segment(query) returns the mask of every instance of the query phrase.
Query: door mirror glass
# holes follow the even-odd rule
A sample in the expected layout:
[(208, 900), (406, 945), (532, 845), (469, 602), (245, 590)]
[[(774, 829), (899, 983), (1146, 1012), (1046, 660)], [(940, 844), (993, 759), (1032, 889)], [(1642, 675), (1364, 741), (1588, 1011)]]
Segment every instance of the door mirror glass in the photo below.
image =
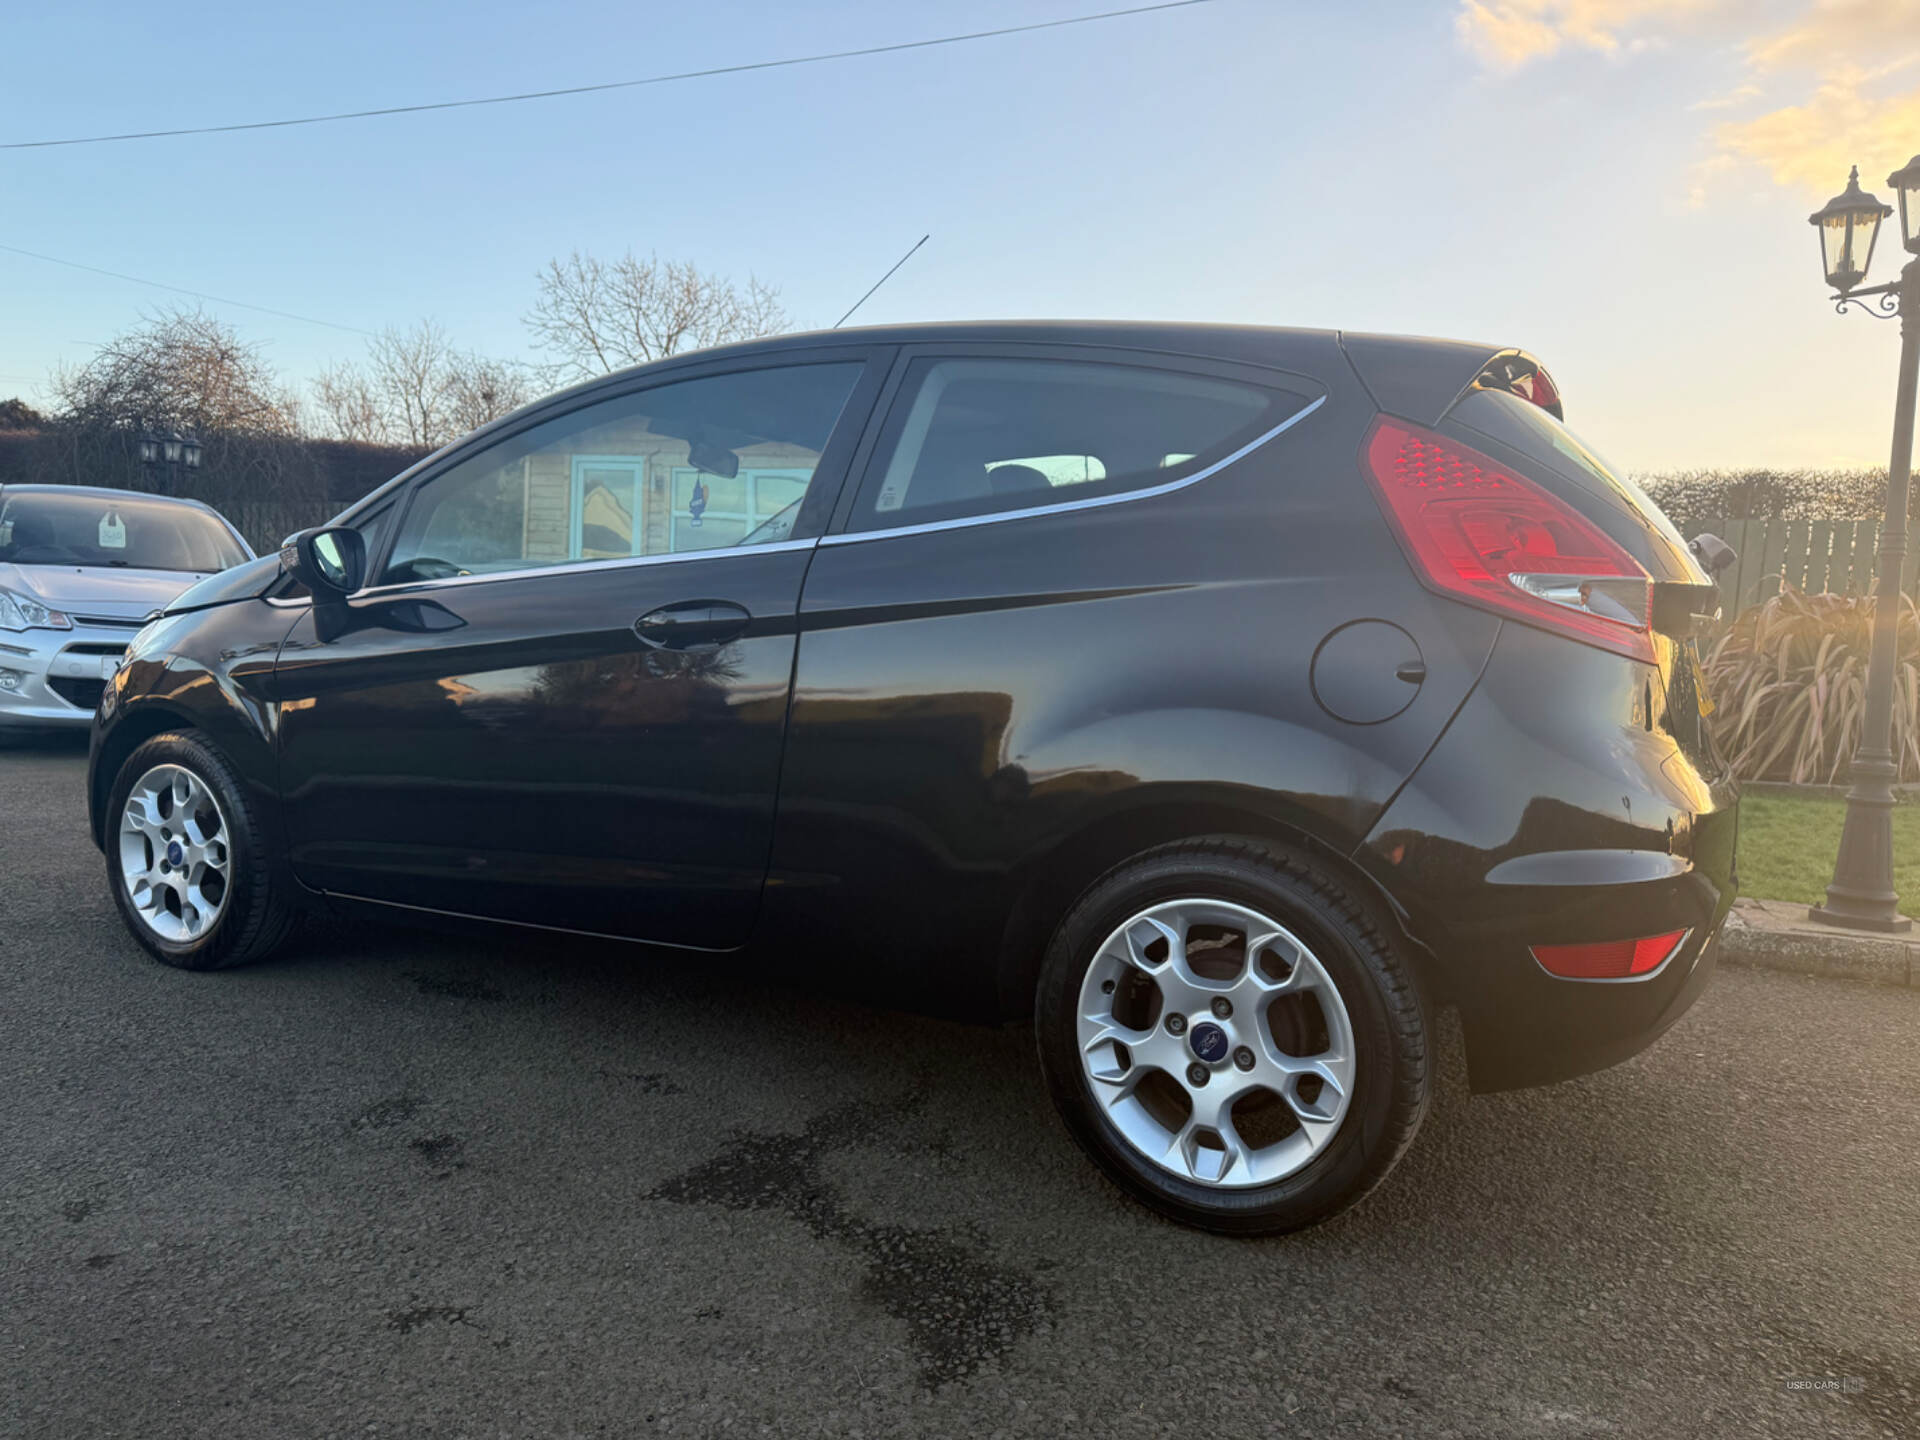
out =
[(365, 543), (357, 530), (343, 527), (322, 527), (297, 533), (284, 544), (280, 554), (282, 569), (305, 586), (316, 599), (338, 599), (359, 590), (365, 581)]

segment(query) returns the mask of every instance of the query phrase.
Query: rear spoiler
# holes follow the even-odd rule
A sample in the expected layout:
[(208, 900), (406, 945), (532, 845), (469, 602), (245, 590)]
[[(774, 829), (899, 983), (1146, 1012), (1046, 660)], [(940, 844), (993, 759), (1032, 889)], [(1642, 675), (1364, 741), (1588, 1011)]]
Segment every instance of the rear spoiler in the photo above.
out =
[(1434, 425), (1466, 394), (1477, 389), (1500, 389), (1520, 396), (1564, 420), (1560, 391), (1537, 358), (1517, 348), (1413, 337), (1343, 334), (1338, 343), (1379, 409), (1426, 426)]

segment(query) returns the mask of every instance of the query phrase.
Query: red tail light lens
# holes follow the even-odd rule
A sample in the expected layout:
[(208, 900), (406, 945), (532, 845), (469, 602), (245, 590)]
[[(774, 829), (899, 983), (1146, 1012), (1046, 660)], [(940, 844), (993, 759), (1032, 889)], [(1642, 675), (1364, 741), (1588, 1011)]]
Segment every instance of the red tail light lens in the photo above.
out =
[(1592, 522), (1533, 482), (1457, 441), (1403, 421), (1384, 417), (1376, 423), (1365, 448), (1367, 467), (1388, 518), (1417, 572), (1433, 589), (1484, 609), (1649, 663), (1654, 659), (1651, 638), (1652, 581), (1646, 571)]
[(1628, 979), (1645, 977), (1660, 969), (1677, 950), (1689, 932), (1681, 930), (1643, 938), (1582, 944), (1531, 947), (1532, 954), (1541, 967), (1550, 974), (1560, 978), (1582, 980)]

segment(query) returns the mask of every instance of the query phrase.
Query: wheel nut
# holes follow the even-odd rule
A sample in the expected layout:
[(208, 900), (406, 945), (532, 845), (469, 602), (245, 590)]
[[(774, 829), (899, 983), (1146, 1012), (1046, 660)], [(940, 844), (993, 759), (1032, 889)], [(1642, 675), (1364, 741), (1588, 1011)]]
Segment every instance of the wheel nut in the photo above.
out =
[(1177, 1012), (1168, 1016), (1165, 1023), (1169, 1034), (1180, 1035), (1186, 1030), (1187, 1023), (1185, 1017)]
[(1232, 1015), (1232, 1005), (1225, 997), (1216, 997), (1211, 1003), (1212, 1013), (1218, 1018), (1226, 1019)]
[(1236, 1067), (1243, 1071), (1249, 1071), (1255, 1066), (1255, 1057), (1250, 1048), (1242, 1046), (1235, 1049), (1233, 1058)]
[(1110, 994), (1114, 993), (1116, 986), (1113, 980), (1109, 979), (1102, 982), (1101, 991), (1104, 994)]
[(1196, 1063), (1190, 1065), (1187, 1073), (1189, 1081), (1195, 1086), (1203, 1086), (1207, 1083), (1209, 1076), (1208, 1070), (1202, 1065)]

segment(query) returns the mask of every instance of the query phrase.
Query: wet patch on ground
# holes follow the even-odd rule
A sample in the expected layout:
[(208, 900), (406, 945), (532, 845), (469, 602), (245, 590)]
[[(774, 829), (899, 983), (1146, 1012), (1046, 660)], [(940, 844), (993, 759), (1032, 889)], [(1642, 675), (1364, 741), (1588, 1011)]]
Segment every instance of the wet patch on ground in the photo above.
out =
[(464, 1141), (459, 1137), (449, 1133), (419, 1137), (409, 1142), (409, 1148), (437, 1171), (439, 1176), (443, 1177), (466, 1167), (463, 1157)]
[(497, 1350), (509, 1350), (511, 1342), (507, 1336), (494, 1337), (487, 1328), (472, 1317), (468, 1306), (414, 1304), (407, 1307), (390, 1310), (386, 1314), (386, 1328), (404, 1335), (428, 1328), (449, 1328), (457, 1326), (472, 1330)]
[(438, 975), (421, 972), (407, 972), (407, 976), (423, 994), (474, 1002), (493, 1003), (506, 1000), (506, 992), (499, 987), (473, 977), (453, 975)]
[(376, 1101), (357, 1114), (350, 1122), (350, 1127), (357, 1130), (368, 1129), (389, 1129), (406, 1123), (419, 1111), (421, 1102), (410, 1095), (401, 1094)]
[(467, 1307), (442, 1306), (419, 1306), (387, 1312), (388, 1327), (405, 1334), (430, 1324), (467, 1324)]
[(870, 1223), (850, 1213), (823, 1173), (822, 1161), (826, 1153), (874, 1140), (886, 1122), (899, 1119), (899, 1109), (854, 1104), (815, 1118), (800, 1134), (742, 1135), (710, 1160), (658, 1186), (644, 1198), (784, 1214), (800, 1222), (818, 1238), (852, 1247), (866, 1259), (862, 1293), (906, 1325), (923, 1384), (930, 1388), (967, 1377), (1006, 1354), (1047, 1319), (1050, 1298), (1032, 1273), (995, 1263), (979, 1247), (963, 1243), (952, 1234)]
[(634, 1086), (641, 1094), (670, 1096), (683, 1093), (682, 1088), (663, 1073), (657, 1072), (634, 1072), (603, 1068), (599, 1072), (602, 1077)]

